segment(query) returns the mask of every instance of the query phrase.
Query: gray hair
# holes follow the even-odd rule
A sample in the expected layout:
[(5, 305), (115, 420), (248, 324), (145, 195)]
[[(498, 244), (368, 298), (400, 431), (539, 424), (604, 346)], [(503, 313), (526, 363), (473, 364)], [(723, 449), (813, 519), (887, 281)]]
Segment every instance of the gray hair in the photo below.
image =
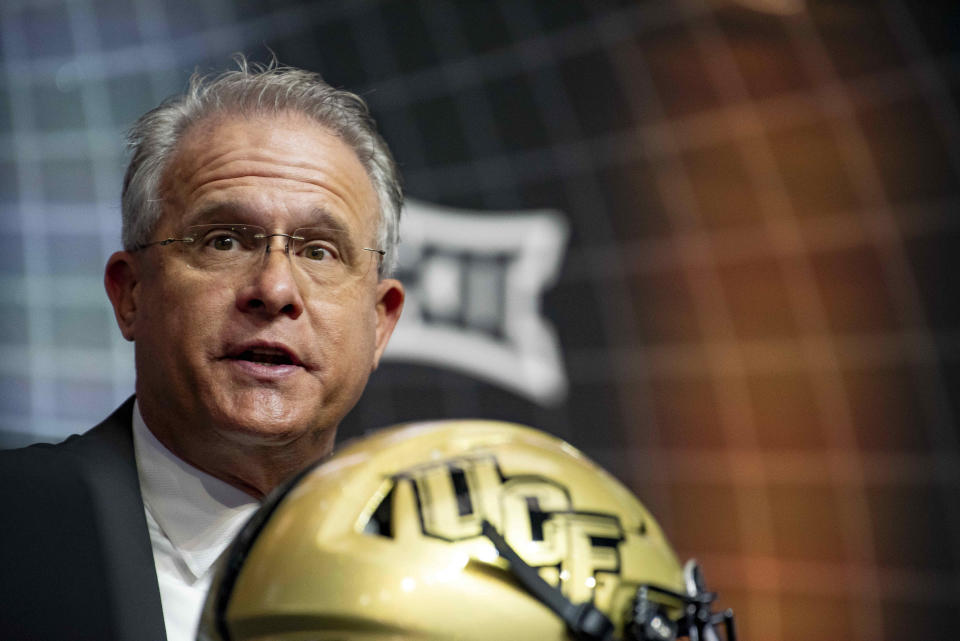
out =
[(275, 60), (265, 65), (247, 62), (241, 54), (235, 57), (238, 69), (211, 76), (193, 75), (184, 94), (168, 98), (159, 106), (143, 115), (132, 127), (127, 138), (132, 154), (124, 179), (122, 198), (122, 238), (125, 249), (130, 251), (148, 241), (162, 213), (160, 190), (164, 173), (185, 131), (197, 122), (221, 114), (270, 115), (282, 112), (297, 112), (315, 120), (353, 149), (367, 173), (377, 195), (379, 208), (378, 247), (386, 252), (381, 268), (381, 275), (390, 274), (396, 264), (396, 245), (399, 240), (399, 220), (403, 197), (398, 169), (386, 143), (378, 132), (365, 101), (355, 94), (331, 87), (316, 73), (277, 64)]

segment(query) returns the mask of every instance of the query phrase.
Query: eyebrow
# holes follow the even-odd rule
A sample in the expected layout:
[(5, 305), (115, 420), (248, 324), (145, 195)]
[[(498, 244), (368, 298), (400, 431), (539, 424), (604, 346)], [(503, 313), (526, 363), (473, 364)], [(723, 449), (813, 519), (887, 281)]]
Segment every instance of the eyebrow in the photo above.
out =
[(328, 229), (333, 233), (337, 240), (338, 245), (344, 253), (348, 263), (354, 262), (357, 258), (356, 246), (360, 244), (354, 241), (350, 232), (343, 223), (341, 219), (328, 210), (321, 208), (315, 208), (311, 213), (311, 223), (299, 227), (323, 227)]
[(318, 207), (311, 211), (311, 223), (298, 226), (305, 227), (327, 227), (347, 235), (350, 233), (340, 217), (326, 209)]
[(190, 215), (184, 222), (186, 226), (223, 222), (228, 223), (258, 224), (256, 217), (250, 209), (238, 203), (226, 202), (228, 203), (213, 203)]

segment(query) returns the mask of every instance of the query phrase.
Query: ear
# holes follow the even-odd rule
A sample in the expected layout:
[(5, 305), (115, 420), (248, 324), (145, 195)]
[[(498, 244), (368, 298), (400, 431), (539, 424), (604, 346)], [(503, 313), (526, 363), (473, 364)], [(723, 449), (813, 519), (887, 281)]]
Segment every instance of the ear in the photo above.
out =
[(104, 283), (107, 294), (112, 304), (117, 322), (123, 336), (129, 341), (133, 341), (135, 337), (135, 325), (137, 309), (137, 295), (139, 280), (137, 263), (131, 252), (121, 251), (112, 254), (108, 260), (105, 270)]
[(380, 358), (400, 317), (404, 302), (405, 294), (404, 288), (401, 282), (395, 279), (383, 279), (378, 282), (377, 289), (377, 301), (376, 305), (377, 311), (376, 346), (373, 366), (374, 370), (378, 366)]

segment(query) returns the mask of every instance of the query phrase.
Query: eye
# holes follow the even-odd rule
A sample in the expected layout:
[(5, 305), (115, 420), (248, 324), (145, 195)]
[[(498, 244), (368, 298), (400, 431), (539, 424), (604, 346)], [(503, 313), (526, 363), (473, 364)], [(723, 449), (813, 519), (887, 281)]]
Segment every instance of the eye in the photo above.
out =
[(203, 230), (201, 247), (220, 253), (230, 253), (246, 249), (250, 249), (256, 244), (250, 236), (256, 233), (254, 229), (242, 226), (213, 226)]
[(308, 246), (302, 251), (301, 255), (306, 258), (313, 261), (319, 261), (324, 259), (327, 255), (327, 250), (321, 246), (313, 245)]
[(221, 251), (228, 251), (236, 248), (238, 243), (237, 239), (231, 236), (223, 234), (219, 234), (212, 237), (210, 244), (214, 249)]
[(306, 259), (306, 263), (323, 263), (326, 268), (328, 263), (342, 261), (341, 248), (337, 238), (328, 229), (320, 228), (303, 228), (295, 231), (294, 235), (297, 239), (296, 252), (297, 256)]

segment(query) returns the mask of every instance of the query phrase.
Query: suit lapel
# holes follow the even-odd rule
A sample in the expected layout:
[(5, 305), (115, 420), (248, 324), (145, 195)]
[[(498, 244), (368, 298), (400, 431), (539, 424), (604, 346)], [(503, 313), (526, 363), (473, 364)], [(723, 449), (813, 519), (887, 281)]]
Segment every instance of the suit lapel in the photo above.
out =
[(112, 591), (111, 600), (115, 605), (114, 617), (119, 639), (166, 640), (159, 590), (151, 544), (139, 485), (132, 438), (132, 415), (133, 401), (132, 397), (107, 419), (87, 433), (67, 440), (60, 447), (74, 453), (88, 483), (106, 551), (106, 571)]

